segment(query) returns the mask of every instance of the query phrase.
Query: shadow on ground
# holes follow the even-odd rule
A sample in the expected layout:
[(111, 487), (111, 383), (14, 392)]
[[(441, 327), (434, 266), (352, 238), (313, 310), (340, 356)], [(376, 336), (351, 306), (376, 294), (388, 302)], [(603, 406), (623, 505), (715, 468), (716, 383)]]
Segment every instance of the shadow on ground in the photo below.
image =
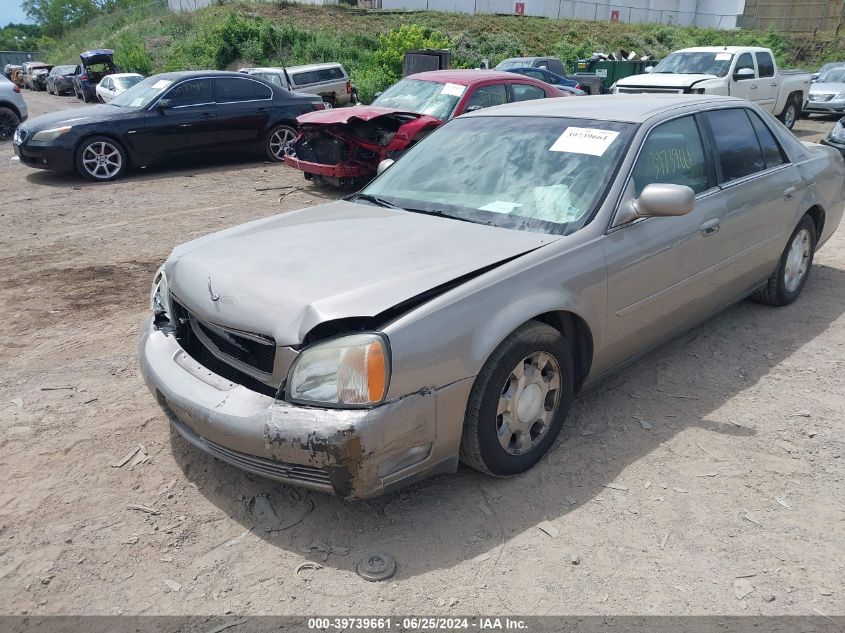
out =
[[(310, 557), (326, 566), (351, 570), (358, 559), (370, 552), (389, 552), (399, 561), (399, 577), (411, 577), (438, 568), (447, 568), (483, 554), (545, 520), (555, 520), (595, 498), (628, 467), (680, 433), (692, 428), (733, 436), (738, 443), (757, 432), (751, 427), (711, 420), (709, 416), (736, 395), (753, 386), (774, 367), (824, 331), (845, 311), (845, 270), (816, 265), (800, 299), (790, 307), (775, 309), (745, 300), (685, 334), (577, 398), (563, 432), (550, 453), (533, 470), (512, 479), (493, 479), (463, 467), (455, 474), (443, 475), (374, 500), (346, 503), (329, 496), (294, 489), (241, 472), (194, 449), (171, 430), (171, 445), (177, 462), (184, 473), (212, 503), (250, 529), (256, 526), (247, 504), (257, 493), (269, 497), (283, 521), (296, 520), (313, 504), (313, 511), (294, 526), (275, 535), (261, 534), (272, 546), (306, 556), (311, 542), (352, 548), (349, 556), (331, 556), (324, 562), (316, 551)], [(642, 428), (639, 418), (651, 424), (651, 430)]]

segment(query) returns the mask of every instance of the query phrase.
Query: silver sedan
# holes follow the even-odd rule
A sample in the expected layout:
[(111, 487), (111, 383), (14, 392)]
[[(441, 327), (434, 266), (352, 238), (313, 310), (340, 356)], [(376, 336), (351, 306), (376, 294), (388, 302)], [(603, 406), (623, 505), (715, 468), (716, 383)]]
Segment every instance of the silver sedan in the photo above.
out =
[(145, 380), (177, 430), (193, 445), (245, 470), (352, 499), (373, 496), (434, 474), (456, 470), (459, 460), (493, 476), (512, 476), (533, 466), (556, 441), (575, 393), (745, 296), (776, 307), (794, 302), (806, 283), (816, 250), (837, 230), (845, 203), (845, 163), (833, 148), (800, 142), (769, 114), (749, 102), (726, 97), (641, 95), (532, 101), (488, 109), (454, 119), (417, 144), (394, 164), (384, 163), (372, 184), (346, 199), (249, 223), (178, 246), (156, 275), (151, 295), (151, 314), (140, 340), (140, 362)]

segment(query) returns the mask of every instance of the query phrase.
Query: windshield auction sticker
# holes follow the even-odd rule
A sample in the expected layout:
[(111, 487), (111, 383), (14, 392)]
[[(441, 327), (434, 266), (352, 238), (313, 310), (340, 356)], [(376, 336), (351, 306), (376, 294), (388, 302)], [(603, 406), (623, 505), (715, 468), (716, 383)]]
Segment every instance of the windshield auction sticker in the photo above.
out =
[(173, 82), (169, 80), (161, 79), (163, 80), (159, 80), (152, 85), (153, 90), (154, 89), (161, 89), (165, 88)]
[(445, 83), (441, 91), (441, 95), (442, 94), (459, 97), (462, 96), (465, 90), (465, 86), (457, 84), (451, 83)]
[(549, 151), (574, 153), (598, 156), (602, 156), (619, 134), (620, 132), (593, 128), (568, 127), (549, 149)]

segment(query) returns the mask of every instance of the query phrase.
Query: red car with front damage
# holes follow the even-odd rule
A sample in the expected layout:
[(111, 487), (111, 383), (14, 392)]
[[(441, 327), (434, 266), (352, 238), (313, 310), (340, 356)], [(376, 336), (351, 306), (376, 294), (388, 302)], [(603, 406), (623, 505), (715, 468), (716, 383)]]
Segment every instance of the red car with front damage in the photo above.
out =
[(289, 147), (285, 163), (304, 172), (306, 179), (347, 187), (358, 187), (374, 176), (379, 163), (386, 158), (395, 158), (444, 122), (465, 112), (516, 101), (571, 96), (557, 88), (538, 80), (511, 73), (482, 70), (442, 70), (418, 73), (401, 80), (376, 98), (372, 105), (313, 112), (298, 117), (300, 135)]

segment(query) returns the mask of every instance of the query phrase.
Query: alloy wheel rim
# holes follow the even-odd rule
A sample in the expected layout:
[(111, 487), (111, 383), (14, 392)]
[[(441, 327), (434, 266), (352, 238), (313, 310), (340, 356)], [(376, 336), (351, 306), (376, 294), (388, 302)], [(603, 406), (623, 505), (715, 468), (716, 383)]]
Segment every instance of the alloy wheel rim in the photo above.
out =
[(794, 124), (795, 120), (795, 108), (794, 104), (790, 104), (787, 109), (784, 119), (785, 125), (789, 127)]
[(560, 401), (560, 371), (557, 361), (550, 354), (543, 352), (534, 352), (524, 358), (512, 369), (503, 386), (498, 403), (496, 417), (496, 430), (499, 443), (503, 450), (511, 455), (523, 455), (538, 445), (546, 435), (551, 427)]
[(273, 132), (270, 139), (270, 150), (274, 157), (278, 159), (283, 158), (285, 146), (295, 138), (295, 136), (291, 129), (283, 128)]
[(122, 166), (122, 158), (118, 149), (110, 143), (103, 141), (98, 141), (88, 145), (83, 151), (82, 156), (82, 164), (87, 173), (97, 179), (107, 179), (115, 176), (120, 170)]
[(17, 128), (18, 122), (12, 114), (7, 112), (0, 114), (0, 138), (7, 140), (13, 137), (15, 129)]
[(784, 271), (784, 284), (787, 291), (791, 293), (797, 290), (806, 275), (809, 265), (811, 242), (809, 231), (806, 229), (802, 229), (794, 237), (787, 255)]

